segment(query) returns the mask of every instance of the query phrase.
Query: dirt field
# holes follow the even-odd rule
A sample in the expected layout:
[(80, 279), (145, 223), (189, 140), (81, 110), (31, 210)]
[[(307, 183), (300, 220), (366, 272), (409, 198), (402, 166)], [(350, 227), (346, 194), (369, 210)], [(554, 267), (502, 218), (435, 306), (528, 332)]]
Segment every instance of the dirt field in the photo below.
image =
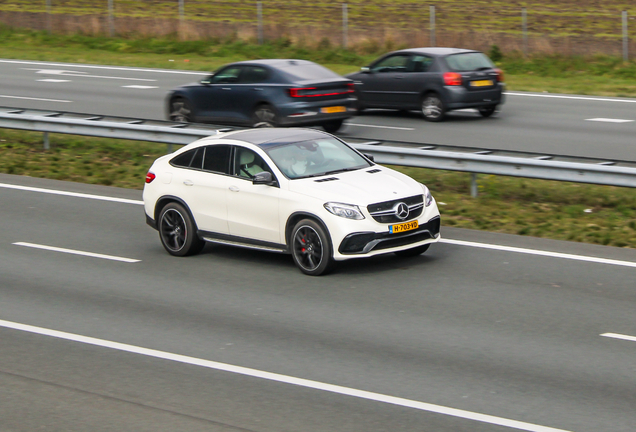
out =
[[(513, 1), (458, 0), (432, 1), (426, 4), (419, 0), (348, 0), (347, 5), (347, 32), (343, 31), (343, 5), (332, 1), (262, 0), (263, 31), (265, 39), (288, 38), (294, 42), (312, 45), (320, 43), (343, 44), (346, 37), (348, 47), (381, 47), (388, 48), (435, 45), (442, 46), (458, 46), (486, 50), (495, 43), (504, 51), (523, 51), (525, 46), (528, 53), (601, 54), (621, 55), (622, 51), (622, 11), (627, 11), (632, 35), (636, 26), (636, 2), (622, 0), (539, 0), (531, 2)], [(0, 0), (0, 22), (13, 26), (68, 33), (104, 34), (158, 36), (177, 34), (184, 39), (221, 38), (256, 39), (258, 34), (257, 2), (240, 0), (183, 0), (183, 13), (179, 14), (179, 0), (113, 0), (112, 18), (105, 0), (50, 0), (51, 8), (47, 11), (45, 1), (21, 0)], [(527, 45), (522, 34), (522, 7), (527, 12)], [(435, 7), (435, 32), (431, 31), (431, 5)], [(629, 51), (636, 52), (636, 42), (629, 41)]]

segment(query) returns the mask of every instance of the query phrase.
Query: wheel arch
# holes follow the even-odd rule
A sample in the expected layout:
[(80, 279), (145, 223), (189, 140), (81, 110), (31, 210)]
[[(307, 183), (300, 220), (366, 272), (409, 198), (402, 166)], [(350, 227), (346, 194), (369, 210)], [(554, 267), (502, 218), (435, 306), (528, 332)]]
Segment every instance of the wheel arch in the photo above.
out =
[(182, 199), (175, 196), (167, 195), (162, 197), (158, 199), (155, 205), (153, 216), (156, 223), (158, 223), (158, 218), (162, 210), (167, 204), (175, 202), (183, 206), (188, 213), (188, 215), (192, 220), (194, 224), (198, 228), (196, 221), (188, 205)]
[(332, 251), (335, 251), (332, 238), (327, 226), (322, 219), (314, 214), (306, 212), (296, 212), (291, 214), (287, 220), (285, 228), (285, 241), (288, 248), (291, 252), (290, 243), (292, 231), (296, 224), (301, 220), (306, 219), (310, 219), (314, 221), (320, 225), (324, 230), (332, 247)]

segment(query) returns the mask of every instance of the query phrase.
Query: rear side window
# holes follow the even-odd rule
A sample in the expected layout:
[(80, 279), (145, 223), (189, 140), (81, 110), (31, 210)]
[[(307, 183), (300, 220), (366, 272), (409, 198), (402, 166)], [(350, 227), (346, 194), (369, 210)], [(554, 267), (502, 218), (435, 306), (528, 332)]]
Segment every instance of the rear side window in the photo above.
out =
[(482, 53), (476, 52), (470, 52), (472, 53), (453, 54), (445, 58), (446, 62), (450, 69), (454, 71), (471, 71), (483, 69), (489, 69), (495, 67), (488, 57)]
[[(190, 168), (193, 161), (197, 153), (200, 153), (201, 148), (197, 148), (186, 152), (179, 155), (172, 159), (170, 162), (171, 166), (186, 168)], [(200, 169), (200, 163), (199, 166)]]
[(214, 172), (225, 174), (229, 174), (230, 170), (230, 160), (231, 146), (227, 145), (213, 145), (205, 147), (205, 152), (203, 164), (203, 170)]
[(244, 84), (259, 83), (267, 80), (268, 76), (268, 72), (265, 68), (253, 66), (247, 66), (244, 70), (240, 77), (239, 83)]

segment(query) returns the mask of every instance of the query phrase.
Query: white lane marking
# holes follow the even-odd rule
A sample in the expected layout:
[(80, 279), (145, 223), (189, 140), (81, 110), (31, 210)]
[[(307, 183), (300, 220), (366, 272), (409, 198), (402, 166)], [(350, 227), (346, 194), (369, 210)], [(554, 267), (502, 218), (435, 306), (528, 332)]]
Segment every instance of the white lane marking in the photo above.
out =
[(614, 123), (623, 123), (634, 122), (634, 120), (622, 119), (602, 118), (589, 118), (591, 119), (586, 119), (586, 121), (603, 122)]
[[(442, 238), (439, 242), (450, 244), (464, 246), (481, 248), (543, 256), (591, 262), (636, 268), (636, 262), (609, 259), (587, 256), (562, 253), (523, 248), (489, 244)], [(144, 205), (144, 201), (109, 197), (105, 196), (70, 192), (47, 189), (22, 186), (0, 183), (0, 187), (21, 190), (60, 195), (91, 199), (138, 205)]]
[(222, 371), (278, 382), (379, 402), (394, 405), (487, 423), (532, 432), (569, 432), (564, 430), (463, 410), (412, 400), (336, 385), (249, 368), (151, 349), (59, 331), (2, 320), (0, 320), (1, 327), (33, 333), (131, 353)]
[(625, 335), (613, 333), (605, 333), (600, 335), (600, 336), (625, 340), (629, 341), (636, 342), (636, 337), (634, 336)]
[(121, 80), (144, 81), (149, 81), (153, 82), (157, 80), (153, 79), (136, 78), (126, 77), (104, 76), (94, 75), (90, 75), (85, 72), (74, 71), (56, 70), (35, 69), (31, 68), (23, 68), (24, 70), (37, 71), (36, 73), (41, 74), (49, 74), (61, 76), (68, 76), (84, 78), (93, 78), (108, 79)]
[(133, 85), (128, 85), (126, 86), (121, 86), (124, 88), (143, 89), (152, 89), (159, 88), (156, 86), (151, 86)]
[(110, 260), (123, 262), (130, 263), (134, 263), (139, 262), (142, 260), (128, 258), (95, 253), (62, 248), (50, 246), (36, 244), (24, 242), (16, 242), (12, 244), (14, 245), (21, 246), (45, 250), (70, 254)]
[(0, 183), (0, 187), (5, 188), (21, 190), (44, 193), (67, 196), (78, 197), (82, 198), (99, 200), (123, 203), (127, 204), (144, 205), (143, 201), (119, 198), (97, 195), (79, 193), (32, 187), (14, 185), (10, 184), (6, 184)]
[(632, 103), (636, 103), (636, 99), (628, 99), (606, 98), (574, 96), (559, 95), (545, 94), (521, 93), (509, 92), (505, 92), (506, 95), (517, 96), (536, 97), (565, 99), (584, 100), (596, 101), (611, 102)]
[(55, 83), (70, 82), (70, 80), (52, 79), (41, 79), (36, 81), (41, 82), (50, 82)]
[(388, 126), (370, 125), (364, 124), (346, 123), (346, 125), (353, 126), (363, 127), (380, 128), (388, 129), (403, 130), (407, 130), (411, 131), (416, 129), (412, 128), (396, 127)]
[(0, 98), (8, 98), (13, 99), (30, 100), (48, 102), (50, 102), (71, 103), (73, 101), (67, 100), (45, 99), (43, 98), (26, 97), (18, 96), (4, 95), (0, 95)]
[(441, 238), (440, 242), (450, 244), (496, 250), (542, 256), (590, 262), (636, 268), (636, 262), (624, 261), (587, 256), (561, 253), (539, 250), (488, 244)]
[(63, 67), (83, 68), (94, 69), (129, 71), (163, 73), (197, 75), (210, 75), (210, 72), (201, 72), (177, 70), (153, 69), (126, 67), (103, 66), (97, 65), (92, 65), (70, 64), (60, 63), (40, 62), (32, 61), (10, 60), (1, 59), (0, 63), (35, 65), (40, 65), (50, 67), (54, 66)]

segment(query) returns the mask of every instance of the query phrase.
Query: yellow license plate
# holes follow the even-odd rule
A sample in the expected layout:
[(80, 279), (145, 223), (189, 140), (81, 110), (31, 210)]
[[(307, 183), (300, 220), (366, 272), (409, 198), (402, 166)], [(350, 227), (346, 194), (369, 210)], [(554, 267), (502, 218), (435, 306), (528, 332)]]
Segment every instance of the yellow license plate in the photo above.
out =
[(389, 232), (392, 233), (399, 233), (412, 230), (417, 229), (419, 225), (417, 220), (413, 221), (389, 226)]
[(325, 107), (321, 108), (321, 112), (324, 113), (335, 113), (346, 112), (346, 107), (344, 106), (333, 106), (331, 107)]
[(477, 81), (473, 81), (469, 84), (474, 87), (491, 86), (493, 85), (493, 81), (491, 80), (475, 80)]

